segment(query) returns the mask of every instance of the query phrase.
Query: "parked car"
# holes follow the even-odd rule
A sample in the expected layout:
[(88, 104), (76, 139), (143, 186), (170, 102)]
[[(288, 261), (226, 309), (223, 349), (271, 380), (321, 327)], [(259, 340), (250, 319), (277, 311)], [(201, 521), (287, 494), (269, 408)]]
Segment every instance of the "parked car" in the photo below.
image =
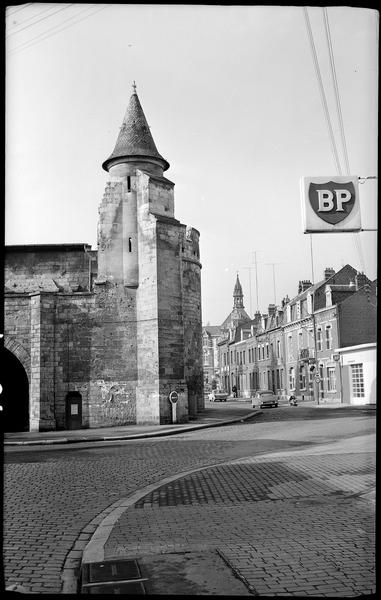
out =
[(259, 406), (260, 408), (269, 407), (278, 407), (278, 399), (276, 395), (270, 390), (261, 390), (256, 392), (254, 397), (252, 400), (252, 407)]
[(221, 391), (214, 391), (209, 394), (209, 400), (212, 401), (226, 401), (226, 400), (228, 397), (228, 393)]

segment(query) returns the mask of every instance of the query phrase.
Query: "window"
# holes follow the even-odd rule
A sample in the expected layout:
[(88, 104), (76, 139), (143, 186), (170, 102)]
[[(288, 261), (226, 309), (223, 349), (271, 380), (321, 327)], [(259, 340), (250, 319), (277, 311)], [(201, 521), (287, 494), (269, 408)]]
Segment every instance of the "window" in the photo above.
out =
[(288, 337), (288, 351), (290, 357), (292, 354), (292, 336), (291, 333)]
[(272, 389), (271, 378), (271, 373), (269, 370), (267, 373), (268, 384), (267, 385), (267, 389)]
[(267, 342), (266, 347), (266, 358), (269, 358), (269, 345)]
[(234, 364), (233, 357), (233, 351), (231, 351), (231, 364)]
[(204, 365), (209, 365), (209, 354), (208, 349), (204, 349)]
[(280, 374), (280, 388), (283, 388), (283, 369), (281, 369)]
[(306, 372), (305, 365), (301, 365), (299, 369), (299, 378), (300, 388), (301, 390), (305, 390), (306, 388)]
[(313, 390), (313, 383), (314, 375), (315, 371), (310, 369), (309, 370), (309, 389), (312, 390)]
[(280, 382), (280, 376), (279, 369), (277, 369), (276, 372), (276, 381), (277, 389), (279, 389), (281, 387)]
[(132, 239), (133, 238), (129, 237), (128, 244), (129, 248), (129, 252), (132, 252)]
[(294, 390), (295, 388), (295, 371), (294, 367), (291, 367), (289, 371), (289, 384), (290, 390)]
[(280, 350), (280, 342), (281, 341), (277, 340), (277, 356), (279, 359), (281, 355)]
[(248, 354), (248, 359), (249, 363), (253, 362), (251, 360), (251, 350), (249, 347)]
[(365, 397), (364, 381), (363, 370), (363, 363), (356, 364), (350, 365), (351, 369), (352, 392), (354, 397), (361, 398)]
[(318, 328), (317, 331), (317, 350), (320, 351), (322, 350), (322, 332), (321, 328)]
[(331, 326), (329, 325), (327, 325), (325, 329), (326, 348), (327, 349), (331, 349), (332, 347), (332, 333)]
[(245, 351), (243, 351), (243, 364), (245, 364)]
[(303, 332), (299, 332), (298, 335), (298, 348), (299, 350), (303, 348)]
[(257, 347), (255, 347), (254, 350), (254, 359), (256, 363), (257, 361)]
[(336, 370), (334, 366), (333, 367), (331, 366), (332, 367), (327, 367), (327, 390), (330, 391), (336, 391)]
[(127, 191), (130, 192), (131, 190), (131, 176), (127, 176)]

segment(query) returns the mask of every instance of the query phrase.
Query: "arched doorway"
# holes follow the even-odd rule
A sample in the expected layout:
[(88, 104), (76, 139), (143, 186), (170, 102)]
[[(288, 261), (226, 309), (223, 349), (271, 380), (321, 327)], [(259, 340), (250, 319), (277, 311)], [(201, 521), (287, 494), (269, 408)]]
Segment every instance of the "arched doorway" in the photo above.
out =
[(29, 383), (27, 375), (23, 366), (13, 353), (4, 348), (1, 353), (2, 356), (0, 377), (2, 388), (1, 398), (2, 412), (2, 427), (4, 432), (21, 431), (29, 431)]

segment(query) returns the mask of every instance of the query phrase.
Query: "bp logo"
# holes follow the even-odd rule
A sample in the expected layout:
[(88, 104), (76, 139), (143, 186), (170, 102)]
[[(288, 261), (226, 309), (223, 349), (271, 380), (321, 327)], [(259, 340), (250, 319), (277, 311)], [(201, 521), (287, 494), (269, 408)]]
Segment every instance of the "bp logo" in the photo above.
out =
[(352, 182), (344, 183), (330, 181), (327, 183), (310, 183), (308, 191), (308, 195), (309, 201), (313, 210), (319, 218), (330, 224), (336, 224), (344, 220), (351, 212), (354, 206), (356, 193), (355, 188)]

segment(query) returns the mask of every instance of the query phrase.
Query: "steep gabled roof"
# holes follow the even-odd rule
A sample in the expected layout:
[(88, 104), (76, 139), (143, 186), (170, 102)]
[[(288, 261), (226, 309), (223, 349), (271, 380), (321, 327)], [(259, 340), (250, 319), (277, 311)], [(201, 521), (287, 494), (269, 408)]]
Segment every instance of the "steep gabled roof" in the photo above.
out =
[(164, 170), (169, 169), (169, 164), (160, 154), (157, 149), (134, 86), (134, 91), (131, 96), (113, 152), (107, 160), (103, 163), (102, 167), (108, 172), (110, 164), (114, 159), (121, 158), (130, 158), (143, 159), (152, 158), (161, 162)]

